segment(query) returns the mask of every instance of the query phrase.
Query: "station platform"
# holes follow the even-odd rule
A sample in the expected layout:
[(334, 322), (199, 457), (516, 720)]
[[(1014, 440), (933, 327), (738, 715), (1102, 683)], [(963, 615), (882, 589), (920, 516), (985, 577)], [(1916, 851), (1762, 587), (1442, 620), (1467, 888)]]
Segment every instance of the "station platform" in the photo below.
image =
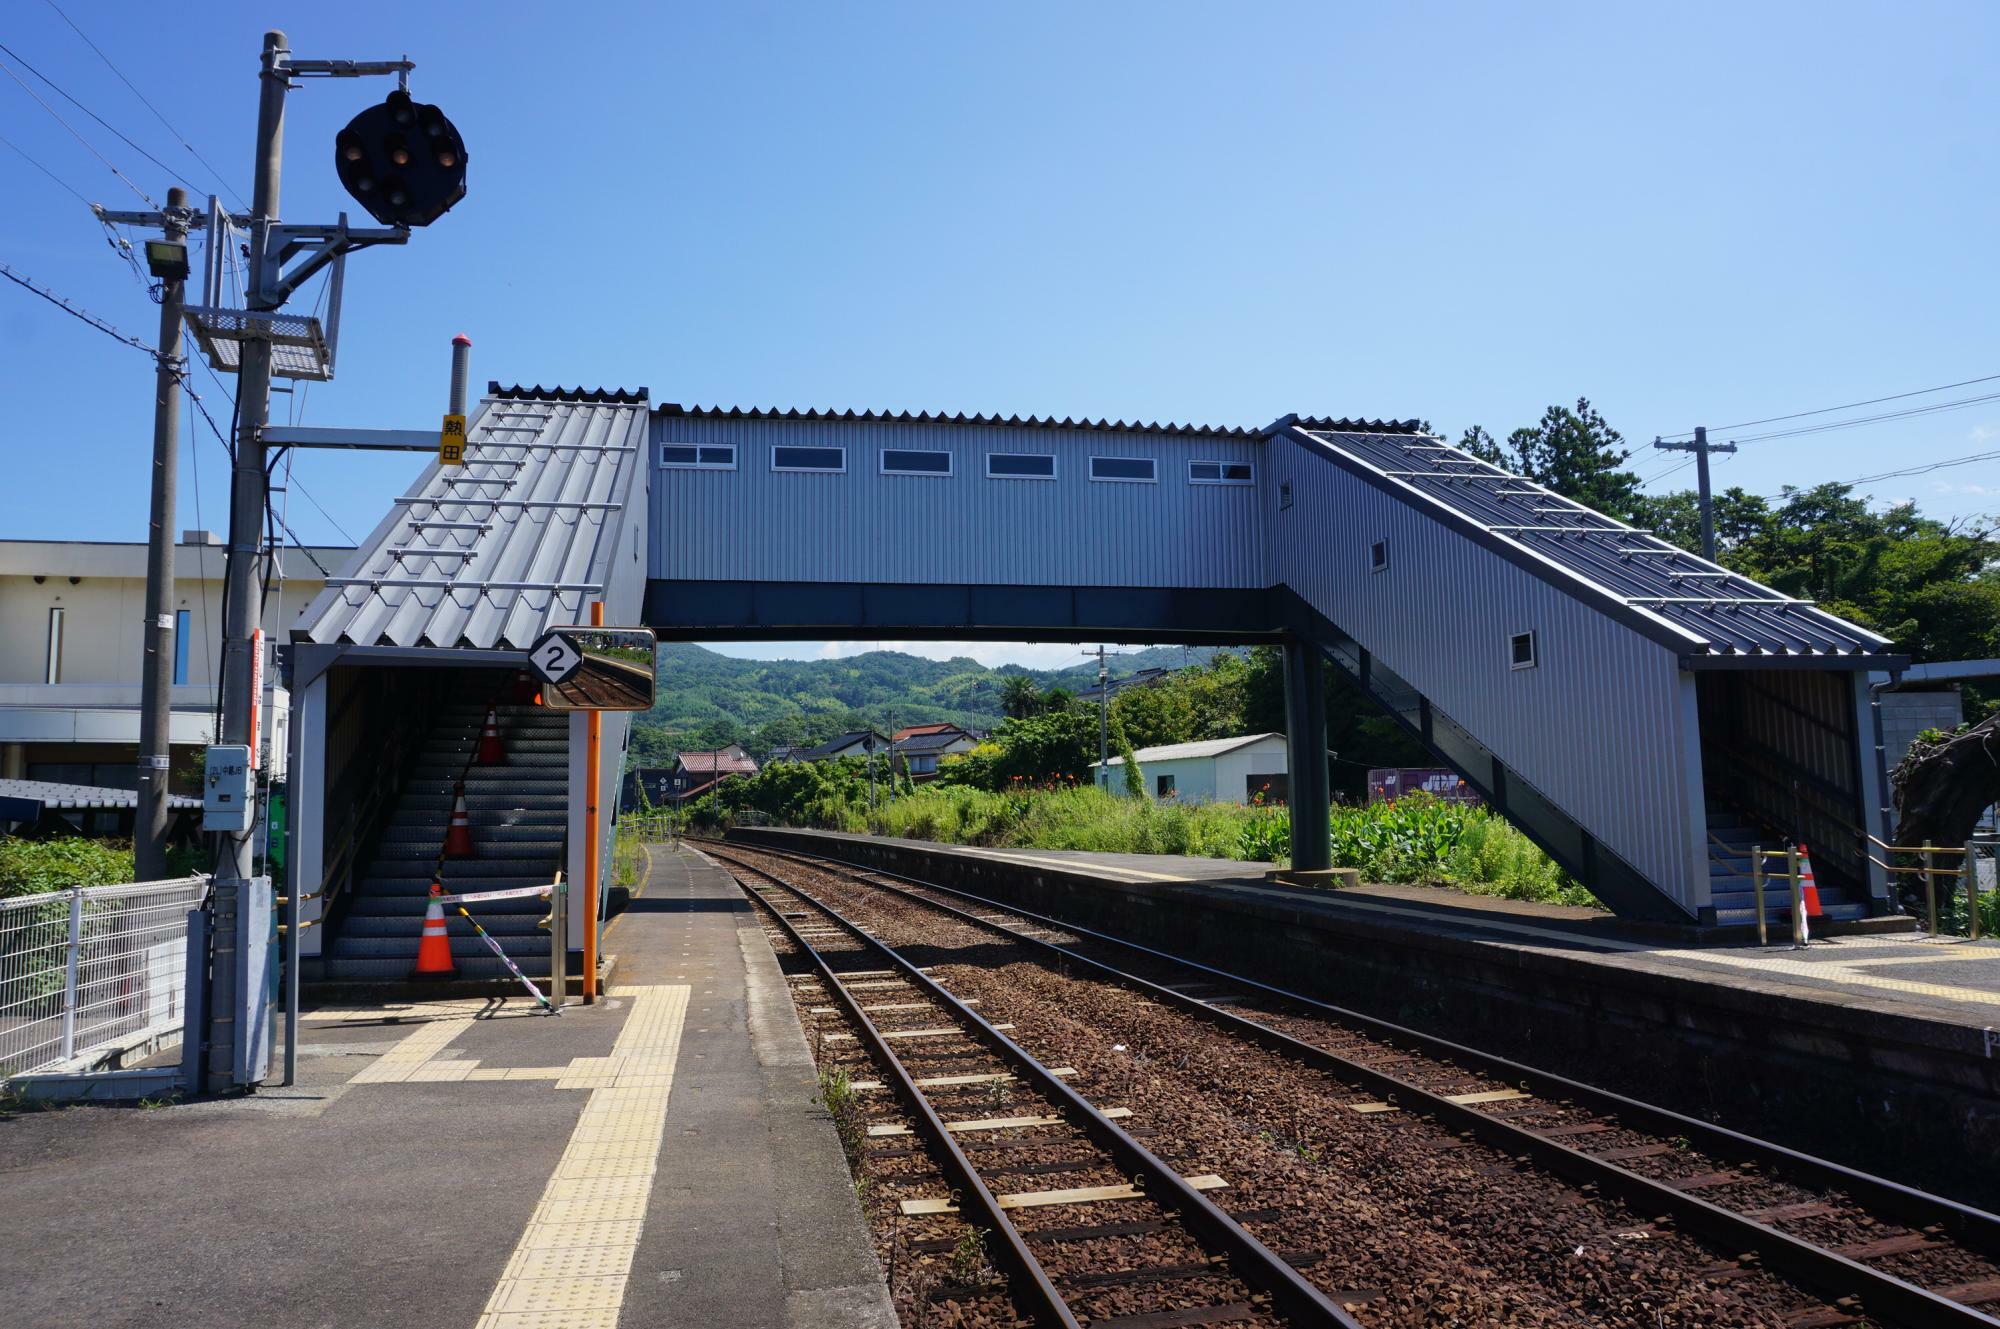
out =
[[(1591, 1080), (1879, 1172), (1894, 1153), (1911, 1180), (1966, 1195), (1963, 1158), (2000, 1156), (2000, 943), (1899, 932), (1835, 936), (1798, 949), (1774, 933), (1770, 945), (1710, 944), (1594, 911), (1392, 884), (1321, 890), (1266, 881), (1265, 866), (1229, 860), (1033, 849), (990, 849), (785, 828), (738, 827), (731, 840), (816, 852), (958, 887)], [(2000, 1200), (2000, 1181), (1980, 1186), (1987, 1207)]]
[(297, 1083), (238, 1098), (166, 1106), (10, 1111), (0, 1123), (0, 1285), (8, 1288), (8, 1321), (41, 1326), (476, 1326), (480, 1329), (634, 1329), (667, 1325), (893, 1327), (895, 1320), (832, 1124), (816, 1105), (814, 1066), (771, 949), (733, 882), (695, 857), (655, 848), (632, 906), (609, 926), (604, 945), (621, 956), (616, 983), (604, 999), (547, 1016), (522, 996), (308, 1009), (302, 1017)]

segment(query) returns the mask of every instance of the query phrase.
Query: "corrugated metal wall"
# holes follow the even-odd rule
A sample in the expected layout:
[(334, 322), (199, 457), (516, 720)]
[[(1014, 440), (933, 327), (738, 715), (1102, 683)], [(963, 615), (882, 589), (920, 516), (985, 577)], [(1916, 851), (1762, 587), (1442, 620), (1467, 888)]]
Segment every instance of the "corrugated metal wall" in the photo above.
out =
[[(1189, 460), (1262, 463), (1263, 443), (1254, 439), (984, 425), (707, 418), (667, 415), (653, 419), (650, 575), (654, 578), (753, 581), (1251, 588), (1268, 585), (1259, 532), (1257, 488), (1188, 484)], [(773, 473), (770, 450), (776, 445), (843, 446), (848, 450), (845, 474)], [(732, 471), (658, 468), (660, 443), (736, 444), (737, 468)], [(944, 449), (954, 454), (951, 477), (882, 475), (879, 456), (884, 448)], [(987, 479), (988, 452), (1054, 453), (1059, 471), (1055, 480)], [(1158, 458), (1158, 484), (1093, 482), (1087, 475), (1091, 455)]]
[[(1272, 512), (1267, 526), (1271, 572), (1503, 759), (1514, 776), (1529, 783), (1691, 912), (1708, 902), (1699, 801), (1686, 774), (1700, 762), (1693, 710), (1674, 654), (1281, 435), (1270, 442), (1261, 484)], [(1536, 633), (1539, 666), (1518, 671), (1510, 666), (1510, 637), (1526, 630)], [(1371, 544), (1387, 541), (1389, 568), (1370, 571)], [(1281, 509), (1276, 491), (1289, 481), (1292, 505)]]

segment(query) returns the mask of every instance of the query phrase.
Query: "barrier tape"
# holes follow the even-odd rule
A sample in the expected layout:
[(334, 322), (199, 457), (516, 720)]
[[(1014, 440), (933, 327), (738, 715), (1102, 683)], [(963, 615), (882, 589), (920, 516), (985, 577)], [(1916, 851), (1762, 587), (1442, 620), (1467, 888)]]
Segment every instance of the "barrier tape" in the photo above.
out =
[(499, 945), (461, 904), (457, 910), (473, 927), (480, 938), (503, 963), (516, 979), (522, 983), (545, 1011), (551, 1014), (560, 1014), (558, 1010), (532, 981), (525, 976)]
[(490, 891), (443, 895), (437, 898), (440, 904), (451, 905), (516, 898), (543, 897), (549, 896), (555, 887), (545, 884), (536, 886), (500, 889)]

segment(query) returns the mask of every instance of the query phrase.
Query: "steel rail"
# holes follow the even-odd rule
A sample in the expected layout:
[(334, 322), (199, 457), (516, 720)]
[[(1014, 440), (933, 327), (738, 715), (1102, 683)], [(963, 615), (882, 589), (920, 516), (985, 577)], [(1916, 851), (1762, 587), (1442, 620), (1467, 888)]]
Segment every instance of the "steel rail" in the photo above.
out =
[[(812, 905), (887, 959), (916, 987), (965, 1024), (1012, 1069), (1073, 1116), (1093, 1142), (1110, 1154), (1123, 1170), (1143, 1180), (1145, 1197), (1177, 1213), (1194, 1232), (1231, 1257), (1231, 1269), (1252, 1286), (1271, 1294), (1275, 1308), (1298, 1323), (1362, 1329), (1357, 1321), (1200, 1191), (1026, 1051), (893, 948), (805, 890), (733, 855), (712, 855), (758, 875)], [(871, 1040), (905, 1077), (899, 1063), (844, 988), (834, 984), (844, 1004), (870, 1032)], [(766, 899), (751, 891), (798, 946), (802, 945), (829, 976), (822, 958)], [(950, 1136), (925, 1101), (925, 1118), (940, 1135)], [(1021, 1253), (1040, 1277), (1047, 1278), (1023, 1242)], [(970, 1173), (971, 1165), (948, 1138), (946, 1144)], [(1013, 1241), (1020, 1242), (1010, 1221), (1004, 1226)], [(979, 1194), (991, 1195), (974, 1176)]]
[[(1420, 1111), (1507, 1152), (1526, 1154), (1548, 1170), (1580, 1183), (1593, 1184), (1645, 1213), (1664, 1213), (1734, 1250), (1757, 1250), (1769, 1264), (1831, 1302), (1859, 1295), (1870, 1314), (1888, 1314), (1910, 1326), (2000, 1325), (2000, 1319), (1652, 1178), (1599, 1158), (1303, 1040), (1057, 944), (1033, 937), (899, 886), (865, 883), (1141, 989), (1146, 995), (1382, 1095), (1414, 1101)], [(737, 848), (903, 881), (1172, 964), (1326, 1014), (1383, 1041), (1404, 1043), (1424, 1053), (1515, 1084), (1550, 1102), (1580, 1102), (1594, 1111), (1680, 1134), (1722, 1156), (1778, 1165), (1785, 1174), (1847, 1193), (1913, 1227), (1941, 1225), (1967, 1246), (1990, 1254), (2000, 1247), (2000, 1216), (1746, 1135), (1223, 970), (990, 898), (830, 856), (734, 843)]]
[[(1017, 1289), (1035, 1304), (1034, 1319), (1069, 1329), (1082, 1329), (1048, 1275), (983, 1180), (894, 1051), (823, 956), (772, 903), (740, 881), (747, 896), (764, 908), (795, 947), (812, 962), (829, 993), (838, 1001), (872, 1053), (888, 1068), (899, 1096), (922, 1121), (928, 1140), (939, 1148), (961, 1198), (969, 1196), (988, 1225), (1005, 1240), (1005, 1258), (1018, 1278)], [(759, 871), (744, 863), (746, 871)]]

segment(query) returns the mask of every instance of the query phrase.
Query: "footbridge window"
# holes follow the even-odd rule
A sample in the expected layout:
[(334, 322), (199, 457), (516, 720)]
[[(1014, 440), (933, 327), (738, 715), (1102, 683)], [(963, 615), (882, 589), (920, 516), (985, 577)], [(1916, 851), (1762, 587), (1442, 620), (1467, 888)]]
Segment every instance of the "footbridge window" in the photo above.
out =
[(1052, 480), (1056, 478), (1056, 457), (1051, 454), (1029, 454), (989, 453), (987, 457), (987, 478), (1040, 479)]
[(1538, 665), (1538, 651), (1537, 634), (1533, 631), (1513, 634), (1510, 645), (1510, 659), (1511, 667), (1517, 670), (1533, 668)]
[(736, 451), (734, 445), (704, 445), (666, 444), (661, 447), (659, 461), (662, 467), (670, 469), (725, 469), (732, 470), (736, 468)]
[(846, 449), (842, 447), (775, 446), (772, 450), (771, 469), (775, 471), (841, 473), (846, 471)]
[(1090, 460), (1090, 480), (1100, 482), (1157, 483), (1156, 461), (1151, 458), (1140, 458), (1093, 456)]
[(1370, 569), (1374, 572), (1380, 572), (1386, 570), (1389, 565), (1389, 559), (1388, 546), (1386, 540), (1373, 542), (1370, 552)]
[(953, 470), (951, 453), (946, 451), (885, 449), (881, 455), (881, 474), (950, 476)]
[(1254, 473), (1252, 463), (1241, 463), (1197, 460), (1188, 462), (1188, 480), (1189, 484), (1210, 485), (1248, 486), (1253, 483)]

